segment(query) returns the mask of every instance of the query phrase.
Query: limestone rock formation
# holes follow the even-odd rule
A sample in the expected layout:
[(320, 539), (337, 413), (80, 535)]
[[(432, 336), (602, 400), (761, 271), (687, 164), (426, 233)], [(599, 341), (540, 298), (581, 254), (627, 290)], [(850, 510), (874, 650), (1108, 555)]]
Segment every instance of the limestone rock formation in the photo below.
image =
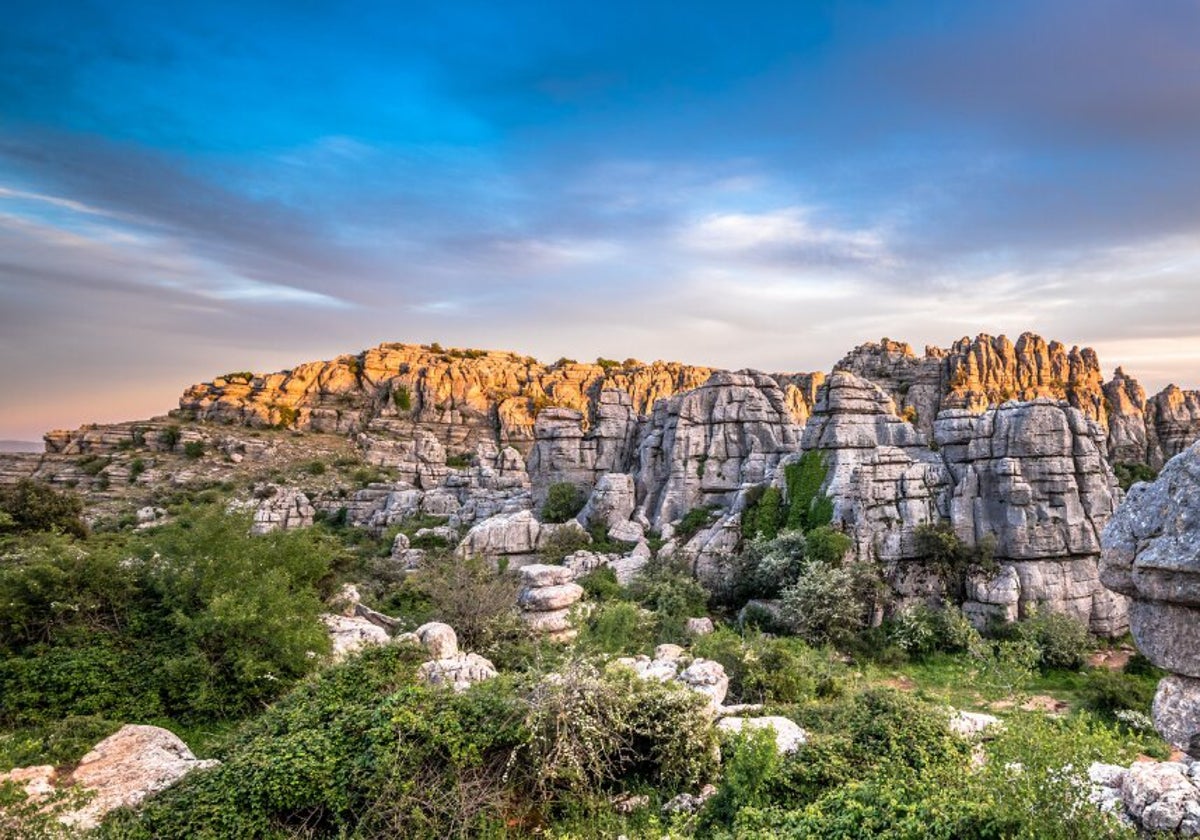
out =
[(444, 686), (456, 692), (464, 691), (477, 683), (496, 677), (498, 673), (491, 661), (477, 654), (459, 652), (445, 658), (428, 661), (420, 666), (417, 673), (418, 679), (435, 686)]
[(523, 588), (517, 596), (522, 618), (533, 632), (560, 640), (566, 640), (576, 635), (571, 621), (571, 608), (583, 598), (584, 589), (572, 580), (574, 575), (570, 567), (543, 564), (530, 564), (519, 569)]
[(320, 617), (330, 637), (331, 643), (331, 655), (334, 661), (339, 661), (367, 646), (388, 644), (391, 638), (388, 632), (364, 617), (326, 614)]
[(1135, 642), (1152, 662), (1176, 675), (1161, 682), (1154, 709), (1155, 723), (1162, 735), (1177, 746), (1186, 749), (1200, 732), (1200, 442), (1170, 460), (1155, 482), (1135, 485), (1104, 532), (1101, 574), (1105, 585), (1131, 598), (1130, 621)]
[(881, 388), (852, 374), (841, 372), (831, 375), (820, 395), (812, 418), (804, 430), (802, 449), (823, 452), (829, 475), (825, 489), (834, 502), (834, 520), (842, 525), (855, 541), (860, 555), (873, 557), (887, 564), (919, 556), (914, 531), (920, 525), (936, 522), (947, 514), (943, 495), (951, 479), (942, 460), (919, 428), (897, 416), (894, 402)]
[[(953, 410), (942, 412), (935, 424), (935, 438), (950, 473), (949, 518), (957, 534), (969, 544), (994, 540), (994, 556), (1011, 582), (1011, 568), (1019, 578), (1018, 607), (1022, 614), (1031, 603), (1054, 612), (1068, 613), (1089, 624), (1094, 632), (1110, 635), (1123, 631), (1127, 621), (1125, 602), (1099, 585), (1100, 534), (1121, 496), (1106, 458), (1105, 431), (1081, 412), (1053, 399), (1039, 399), (1026, 403), (1009, 403), (981, 414)], [(1008, 588), (992, 582), (992, 592)]]
[(856, 348), (834, 367), (878, 384), (894, 398), (902, 415), (908, 413), (916, 426), (930, 433), (935, 417), (945, 408), (963, 408), (977, 413), (1011, 400), (1026, 401), (1044, 397), (1067, 402), (1093, 420), (1103, 420), (1104, 404), (1101, 370), (1095, 352), (1089, 348), (1067, 348), (1057, 341), (1048, 341), (1033, 333), (1023, 333), (1014, 344), (1005, 336), (978, 335), (974, 340), (964, 337), (948, 348), (927, 347), (922, 358), (915, 355), (909, 345), (885, 339)]
[(1099, 534), (1121, 494), (1105, 458), (1104, 429), (1067, 404), (1047, 399), (1007, 404), (979, 413), (964, 409), (943, 410), (935, 422), (932, 438), (896, 415), (893, 401), (877, 386), (845, 371), (831, 376), (804, 431), (802, 449), (822, 451), (830, 474), (825, 489), (834, 501), (834, 519), (853, 537), (859, 555), (883, 562), (889, 581), (902, 600), (936, 595), (942, 583), (923, 564), (917, 536), (919, 527), (947, 521), (969, 546), (992, 540), (1000, 571), (992, 580), (971, 579), (967, 611), (982, 622), (989, 615), (1011, 619), (1033, 605), (1071, 614), (1089, 623), (1095, 633), (1121, 633), (1126, 623), (1123, 600), (1106, 591), (1098, 581)]
[(127, 725), (98, 744), (83, 757), (71, 776), (71, 782), (94, 794), (81, 809), (63, 817), (63, 822), (82, 830), (93, 828), (106, 813), (120, 807), (135, 807), (148, 797), (170, 786), (191, 772), (215, 766), (218, 762), (210, 760), (200, 761), (177, 736), (167, 730), (155, 726)]
[[(630, 474), (609, 472), (600, 476), (591, 492), (587, 502), (577, 518), (586, 527), (590, 522), (602, 523), (615, 540), (633, 535), (635, 541), (643, 535), (641, 526), (630, 522), (636, 506), (636, 490), (634, 476)], [(623, 530), (615, 534), (613, 529), (628, 529), (631, 525), (637, 530), (633, 532)]]
[(716, 373), (700, 387), (655, 405), (650, 428), (640, 446), (637, 483), (638, 511), (654, 528), (675, 520), (694, 508), (712, 504), (728, 507), (744, 484), (762, 482), (783, 457), (796, 450), (800, 436), (781, 389), (772, 377), (746, 370), (739, 373)]
[(266, 534), (276, 530), (287, 530), (312, 526), (316, 510), (305, 494), (295, 488), (283, 488), (272, 485), (262, 488), (256, 488), (255, 495), (262, 496), (254, 511), (251, 533), (258, 535)]
[(543, 548), (555, 532), (570, 530), (586, 535), (581, 526), (573, 520), (559, 525), (539, 522), (530, 510), (523, 510), (510, 514), (500, 514), (481, 521), (470, 529), (458, 547), (459, 553), (468, 556), (529, 558)]
[(717, 724), (718, 731), (734, 734), (768, 729), (772, 732), (777, 750), (781, 755), (794, 752), (808, 742), (808, 733), (793, 721), (788, 718), (777, 716), (751, 717), (747, 718), (732, 716), (720, 719)]
[(562, 362), (548, 366), (516, 353), (450, 349), (431, 346), (384, 344), (357, 355), (301, 365), (291, 370), (265, 375), (230, 375), (188, 388), (180, 399), (181, 412), (199, 419), (259, 426), (281, 425), (303, 429), (349, 433), (365, 431), (376, 418), (396, 422), (394, 429), (427, 430), (449, 449), (469, 448), (482, 439), (528, 451), (532, 446), (535, 416), (546, 406), (561, 406), (591, 416), (603, 390), (620, 390), (629, 396), (632, 410), (645, 415), (655, 400), (698, 385), (709, 375), (709, 369), (670, 363), (607, 365)]

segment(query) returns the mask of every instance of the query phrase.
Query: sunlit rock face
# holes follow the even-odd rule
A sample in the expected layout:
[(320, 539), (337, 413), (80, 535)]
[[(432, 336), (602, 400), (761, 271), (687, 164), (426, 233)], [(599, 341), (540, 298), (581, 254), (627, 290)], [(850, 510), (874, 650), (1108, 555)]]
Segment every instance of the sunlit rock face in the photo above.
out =
[(1154, 706), (1155, 725), (1168, 741), (1184, 749), (1200, 747), (1200, 683), (1200, 443), (1196, 443), (1169, 461), (1155, 482), (1135, 485), (1104, 532), (1101, 572), (1104, 585), (1131, 598), (1130, 623), (1135, 642), (1150, 660), (1174, 674), (1161, 682)]

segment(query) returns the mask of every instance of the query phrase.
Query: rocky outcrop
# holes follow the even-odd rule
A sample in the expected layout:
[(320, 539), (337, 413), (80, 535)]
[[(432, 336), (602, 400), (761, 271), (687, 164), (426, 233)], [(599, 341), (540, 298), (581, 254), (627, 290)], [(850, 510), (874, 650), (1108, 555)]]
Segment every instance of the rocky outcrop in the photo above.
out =
[(470, 529), (458, 547), (458, 552), (465, 556), (482, 556), (494, 558), (502, 557), (528, 559), (544, 548), (554, 534), (563, 530), (573, 530), (586, 537), (582, 528), (575, 520), (559, 525), (539, 522), (530, 510), (523, 510), (515, 513), (497, 515), (480, 522)]
[(461, 692), (480, 682), (496, 677), (498, 673), (491, 661), (477, 654), (459, 651), (456, 634), (452, 626), (439, 622), (430, 622), (418, 628), (413, 634), (414, 639), (425, 647), (433, 659), (422, 664), (417, 671), (417, 679), (430, 685), (448, 688), (456, 692)]
[[(938, 521), (948, 513), (943, 496), (951, 479), (939, 454), (933, 450), (927, 437), (913, 424), (897, 416), (893, 400), (879, 387), (850, 373), (832, 374), (818, 399), (813, 418), (804, 429), (802, 449), (822, 452), (829, 475), (824, 489), (834, 502), (834, 519), (853, 537), (860, 555), (872, 557), (887, 565), (921, 556), (914, 539), (917, 526)], [(776, 481), (786, 491), (781, 475)]]
[(1012, 400), (1028, 401), (1040, 398), (1063, 399), (1092, 420), (1104, 420), (1104, 398), (1099, 360), (1091, 348), (1070, 348), (1056, 341), (1048, 341), (1033, 333), (1023, 333), (1014, 344), (1007, 337), (982, 334), (973, 339), (964, 337), (948, 348), (927, 347), (923, 356), (916, 356), (909, 345), (887, 339), (859, 346), (834, 367), (874, 382), (894, 398), (901, 414), (906, 415), (924, 432), (929, 433), (938, 414), (946, 408), (961, 408), (978, 413)]
[(334, 661), (340, 661), (368, 646), (388, 644), (392, 637), (387, 631), (365, 617), (330, 614), (325, 614), (320, 617), (330, 638), (331, 646), (331, 656)]
[(1104, 532), (1101, 572), (1104, 585), (1131, 598), (1130, 625), (1136, 644), (1153, 663), (1175, 674), (1161, 682), (1154, 706), (1155, 725), (1168, 741), (1181, 748), (1200, 747), (1200, 442), (1171, 459), (1154, 482), (1135, 485)]
[(517, 597), (522, 619), (533, 632), (557, 640), (568, 640), (576, 635), (571, 620), (571, 610), (584, 596), (584, 588), (573, 582), (574, 574), (569, 567), (543, 564), (530, 564), (519, 569), (522, 587)]
[(1140, 761), (1126, 767), (1096, 763), (1089, 767), (1088, 775), (1091, 785), (1090, 800), (1104, 810), (1114, 812), (1126, 822), (1146, 832), (1171, 832), (1183, 837), (1200, 837), (1200, 761), (1165, 762)]
[(193, 771), (215, 766), (218, 762), (210, 760), (198, 760), (182, 740), (167, 730), (155, 726), (127, 725), (98, 744), (82, 758), (69, 780), (92, 794), (88, 802), (79, 810), (63, 816), (61, 821), (77, 829), (85, 830), (95, 827), (106, 813), (121, 807), (135, 807), (148, 797), (165, 789)]
[(950, 473), (949, 520), (957, 533), (967, 544), (994, 543), (994, 557), (1010, 580), (1014, 570), (1019, 581), (1017, 604), (1022, 616), (1030, 605), (1072, 615), (1088, 623), (1094, 632), (1110, 635), (1122, 632), (1127, 622), (1125, 602), (1099, 585), (1100, 533), (1115, 509), (1121, 494), (1105, 457), (1105, 432), (1077, 409), (1047, 398), (1025, 403), (1010, 403), (979, 415), (963, 410), (942, 412), (935, 424), (935, 441)]
[(706, 697), (710, 711), (719, 717), (729, 686), (729, 679), (721, 663), (700, 658), (691, 659), (680, 646), (664, 644), (657, 647), (653, 658), (643, 655), (619, 658), (615, 663), (632, 670), (642, 679), (664, 682), (675, 681)]
[(1023, 615), (1032, 605), (1077, 616), (1101, 634), (1120, 633), (1125, 625), (1124, 602), (1101, 587), (1098, 577), (1099, 535), (1121, 495), (1105, 457), (1104, 429), (1065, 403), (1047, 399), (1007, 404), (978, 414), (966, 409), (947, 409), (936, 420), (932, 437), (896, 415), (894, 402), (882, 389), (845, 371), (830, 376), (803, 436), (803, 449), (823, 452), (829, 473), (825, 489), (834, 502), (834, 520), (853, 537), (858, 555), (880, 561), (900, 601), (938, 595), (943, 582), (925, 565), (917, 536), (919, 527), (947, 521), (969, 546), (992, 541), (1000, 570), (994, 578), (969, 580), (967, 612), (982, 622), (991, 614), (1004, 619)]
[(1170, 459), (1200, 439), (1200, 392), (1183, 390), (1172, 384), (1158, 394), (1148, 399), (1140, 384), (1118, 367), (1112, 380), (1104, 385), (1109, 431), (1109, 453), (1113, 462), (1142, 462), (1158, 470)]
[(783, 457), (797, 449), (801, 431), (793, 420), (782, 390), (771, 376), (745, 370), (739, 373), (716, 373), (699, 388), (656, 404), (649, 431), (639, 447), (637, 481), (638, 513), (655, 528), (674, 521), (692, 509), (709, 505), (729, 507), (744, 484), (762, 482)]
[(254, 511), (251, 533), (261, 535), (278, 530), (287, 530), (312, 526), (316, 511), (305, 494), (293, 488), (283, 488), (273, 485), (262, 488), (256, 488), (255, 495), (261, 497)]
[(533, 444), (535, 416), (548, 405), (569, 408), (591, 418), (603, 390), (620, 390), (629, 396), (632, 410), (645, 415), (655, 400), (701, 384), (711, 370), (673, 363), (578, 364), (565, 361), (548, 366), (518, 354), (498, 351), (448, 350), (432, 345), (384, 344), (356, 355), (301, 365), (291, 370), (262, 375), (231, 374), (187, 389), (179, 401), (182, 413), (200, 419), (257, 426), (275, 425), (343, 433), (364, 431), (379, 418), (393, 423), (392, 430), (410, 438), (418, 429), (431, 433), (450, 450), (469, 449), (485, 439), (527, 452)]

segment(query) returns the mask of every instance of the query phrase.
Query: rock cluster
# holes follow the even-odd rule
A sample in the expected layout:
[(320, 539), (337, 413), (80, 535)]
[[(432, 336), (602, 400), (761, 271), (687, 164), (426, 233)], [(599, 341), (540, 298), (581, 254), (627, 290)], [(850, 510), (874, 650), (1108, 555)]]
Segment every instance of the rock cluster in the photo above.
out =
[(1200, 761), (1164, 762), (1136, 762), (1128, 768), (1113, 765), (1092, 764), (1088, 773), (1092, 788), (1089, 799), (1103, 809), (1114, 811), (1126, 821), (1148, 832), (1176, 832), (1183, 837), (1200, 837)]
[(1135, 643), (1154, 664), (1173, 673), (1160, 682), (1153, 710), (1155, 724), (1166, 740), (1183, 749), (1200, 748), (1200, 442), (1171, 459), (1154, 482), (1135, 485), (1104, 531), (1101, 576), (1105, 585), (1131, 599), (1130, 622)]
[(642, 655), (634, 657), (623, 657), (617, 660), (620, 665), (630, 668), (642, 679), (654, 679), (661, 682), (676, 681), (689, 688), (706, 696), (710, 709), (718, 716), (729, 688), (729, 679), (719, 662), (698, 658), (692, 660), (680, 646), (664, 644), (657, 647), (653, 658)]
[(564, 531), (574, 531), (586, 539), (586, 533), (576, 521), (559, 524), (541, 523), (529, 509), (514, 513), (497, 515), (479, 522), (469, 530), (458, 547), (459, 553), (466, 556), (501, 557), (510, 558), (510, 565), (523, 565), (544, 548), (555, 534)]
[(536, 633), (558, 640), (568, 640), (576, 634), (571, 621), (571, 609), (583, 598), (584, 590), (579, 584), (573, 582), (574, 574), (570, 568), (544, 564), (531, 564), (519, 568), (522, 586), (518, 596), (518, 603), (522, 618), (529, 628)]
[(498, 673), (491, 661), (477, 654), (463, 652), (458, 649), (456, 632), (449, 625), (438, 622), (430, 622), (418, 628), (413, 635), (418, 642), (423, 645), (433, 658), (420, 666), (417, 673), (418, 679), (431, 685), (447, 687), (456, 692), (464, 691), (477, 683), (496, 677)]
[[(1121, 495), (1106, 458), (1104, 429), (1064, 402), (1041, 398), (1022, 403), (1011, 402), (978, 414), (965, 409), (944, 409), (934, 423), (931, 437), (897, 415), (892, 399), (880, 387), (844, 371), (828, 380), (803, 435), (803, 449), (823, 452), (829, 472), (826, 490), (834, 502), (834, 518), (854, 539), (858, 555), (882, 562), (895, 593), (903, 600), (937, 595), (943, 583), (925, 566), (917, 537), (920, 526), (947, 522), (968, 546), (991, 541), (1000, 570), (994, 577), (969, 581), (967, 612), (982, 622), (989, 616), (1012, 620), (1033, 605), (1077, 616), (1099, 634), (1121, 633), (1126, 625), (1125, 601), (1102, 588), (1098, 579), (1099, 535)], [(778, 473), (774, 480), (782, 489), (787, 487)]]
[(304, 493), (294, 488), (282, 488), (275, 485), (268, 485), (264, 487), (255, 488), (255, 496), (260, 498), (254, 510), (251, 534), (262, 535), (274, 531), (308, 527), (312, 526), (316, 511), (309, 499)]

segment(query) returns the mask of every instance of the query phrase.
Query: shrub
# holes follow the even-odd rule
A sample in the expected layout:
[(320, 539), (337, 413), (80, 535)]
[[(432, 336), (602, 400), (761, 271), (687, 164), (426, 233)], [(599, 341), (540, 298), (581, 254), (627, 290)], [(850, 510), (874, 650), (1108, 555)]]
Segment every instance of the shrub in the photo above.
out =
[(455, 629), (461, 648), (469, 650), (484, 650), (501, 638), (519, 633), (522, 626), (516, 614), (516, 602), (519, 586), (516, 576), (509, 572), (497, 572), (485, 559), (476, 557), (460, 558), (448, 553), (427, 554), (420, 567), (413, 575), (413, 586), (429, 601), (432, 618), (448, 623)]
[(76, 466), (88, 476), (94, 477), (100, 474), (105, 468), (111, 464), (112, 458), (97, 455), (89, 455), (76, 461)]
[(164, 448), (169, 451), (174, 449), (181, 439), (182, 431), (178, 425), (170, 425), (160, 430), (157, 436), (158, 443)]
[(45, 483), (29, 479), (21, 479), (14, 486), (0, 491), (0, 509), (10, 517), (15, 530), (28, 532), (58, 530), (80, 538), (87, 537), (87, 529), (81, 518), (83, 507), (82, 501), (74, 494), (57, 491)]
[(588, 599), (593, 602), (602, 602), (618, 600), (622, 598), (624, 589), (617, 580), (616, 573), (611, 567), (601, 566), (591, 571), (576, 581), (582, 586)]
[(746, 507), (742, 515), (742, 533), (745, 538), (761, 537), (769, 540), (775, 538), (786, 521), (787, 514), (780, 488), (770, 486), (762, 491), (761, 495)]
[(654, 622), (652, 617), (635, 604), (627, 602), (616, 602), (601, 605), (589, 615), (578, 639), (578, 648), (610, 654), (627, 654), (644, 652), (652, 645), (654, 638)]
[(843, 642), (865, 624), (878, 586), (878, 574), (864, 563), (852, 563), (844, 565), (831, 565), (815, 562), (808, 562), (795, 582), (781, 592), (781, 617), (794, 632), (810, 644), (817, 645)]
[(915, 531), (917, 550), (931, 569), (942, 581), (948, 594), (952, 599), (961, 600), (967, 575), (976, 571), (988, 574), (993, 573), (996, 568), (994, 557), (995, 540), (989, 536), (973, 546), (967, 545), (957, 534), (949, 523), (941, 522), (936, 524), (926, 523), (918, 526)]
[(1121, 710), (1131, 710), (1144, 713), (1149, 712), (1155, 695), (1156, 685), (1155, 680), (1101, 668), (1088, 671), (1081, 692), (1085, 707), (1093, 711), (1111, 716)]
[(685, 544), (704, 528), (708, 527), (718, 512), (714, 507), (701, 507), (689, 510), (675, 527), (674, 535), (680, 544)]
[(966, 652), (979, 642), (978, 632), (958, 607), (946, 605), (938, 609), (933, 609), (925, 605), (912, 605), (894, 615), (888, 631), (888, 639), (908, 655), (918, 658), (937, 652)]
[(686, 618), (703, 615), (707, 606), (708, 592), (686, 571), (665, 562), (651, 561), (633, 580), (628, 588), (629, 596), (653, 613), (656, 625), (656, 639), (660, 642), (687, 643), (688, 639), (686, 628)]
[(271, 404), (270, 409), (275, 415), (277, 419), (274, 425), (279, 429), (286, 429), (294, 426), (298, 417), (298, 410), (291, 406), (276, 404)]
[(607, 371), (622, 367), (622, 363), (615, 360), (601, 357), (597, 357), (595, 364)]
[(796, 704), (817, 697), (833, 696), (839, 692), (839, 673), (846, 669), (832, 660), (829, 652), (813, 650), (798, 639), (773, 637), (749, 631), (744, 636), (724, 627), (693, 641), (692, 655), (720, 662), (730, 679), (729, 693), (736, 703)]
[(1155, 480), (1157, 476), (1157, 471), (1148, 465), (1140, 462), (1118, 462), (1113, 465), (1114, 472), (1122, 489), (1129, 490), (1133, 484), (1140, 482), (1150, 482)]
[(447, 457), (446, 466), (450, 468), (459, 469), (470, 467), (473, 462), (473, 458), (471, 454), (467, 453), (460, 453)]
[(646, 784), (668, 794), (682, 789), (691, 790), (708, 779), (715, 769), (715, 735), (703, 696), (673, 683), (639, 679), (631, 670), (618, 666), (600, 673), (585, 664), (576, 664), (550, 680), (539, 682), (530, 699), (530, 766), (535, 769), (534, 789), (547, 799), (560, 790), (578, 794), (619, 791)]
[(561, 564), (566, 557), (576, 552), (591, 547), (591, 541), (589, 535), (582, 530), (572, 527), (564, 527), (556, 530), (548, 537), (540, 550), (539, 554), (544, 562), (552, 564)]
[(128, 483), (132, 484), (136, 483), (137, 479), (145, 472), (146, 468), (145, 461), (141, 458), (135, 458), (130, 462), (128, 476)]
[(582, 489), (568, 482), (559, 482), (550, 485), (547, 491), (547, 497), (541, 509), (541, 518), (544, 522), (556, 524), (564, 523), (578, 515), (586, 503), (587, 499)]
[(406, 386), (401, 385), (395, 387), (392, 393), (392, 398), (396, 409), (401, 412), (409, 412), (412, 408), (412, 403), (410, 391)]
[(1036, 647), (1039, 653), (1038, 665), (1044, 669), (1058, 669), (1077, 670), (1085, 664), (1088, 655), (1095, 646), (1086, 626), (1079, 620), (1065, 614), (1047, 612), (1038, 613), (1015, 625), (1014, 628), (1020, 638), (1026, 639)]
[(828, 475), (828, 470), (823, 453), (814, 450), (804, 453), (798, 461), (786, 465), (784, 469), (788, 500), (787, 528), (806, 530), (828, 524), (832, 521), (833, 507), (831, 499), (820, 493)]
[(195, 460), (203, 456), (205, 451), (205, 445), (203, 441), (197, 440), (187, 442), (184, 446), (184, 455), (189, 459)]

